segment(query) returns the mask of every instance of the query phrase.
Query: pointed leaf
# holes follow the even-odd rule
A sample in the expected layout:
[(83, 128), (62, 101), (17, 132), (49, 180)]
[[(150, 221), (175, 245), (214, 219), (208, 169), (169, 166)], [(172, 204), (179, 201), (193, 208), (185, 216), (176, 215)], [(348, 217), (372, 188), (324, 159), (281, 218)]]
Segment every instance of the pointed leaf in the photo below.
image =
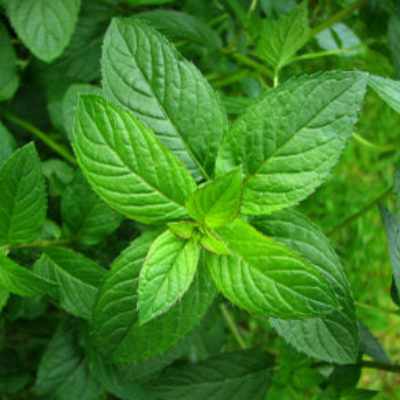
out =
[(175, 49), (161, 34), (139, 19), (114, 19), (106, 35), (103, 50), (102, 66), (103, 72), (103, 82), (105, 93), (113, 100), (130, 110), (153, 130), (161, 141), (183, 161), (195, 177), (207, 177), (212, 175), (216, 156), (220, 141), (227, 127), (226, 116), (214, 91), (194, 65), (182, 59)]
[(337, 307), (336, 299), (330, 287), (329, 282), (319, 269), (285, 246), (263, 235), (243, 221), (237, 220), (231, 224), (216, 231), (232, 253), (230, 256), (219, 256), (208, 254), (207, 258), (209, 270), (219, 290), (233, 303), (252, 313), (288, 319), (297, 319), (308, 318), (331, 312)]
[(16, 151), (5, 163), (0, 170), (0, 246), (9, 244), (14, 244), (30, 242), (38, 238), (40, 234), (45, 220), (46, 210), (46, 197), (43, 177), (39, 158), (34, 145), (31, 143)]
[(7, 3), (7, 12), (12, 24), (18, 35), (26, 46), (30, 49), (35, 56), (46, 62), (50, 62), (62, 54), (63, 51), (69, 42), (74, 31), (77, 20), (80, 7), (80, 0), (14, 0)]
[(200, 254), (200, 248), (194, 240), (186, 240), (178, 239), (172, 232), (166, 231), (155, 240), (151, 246), (147, 255), (139, 277), (138, 300), (139, 318), (141, 325), (166, 312), (181, 299), (193, 281), (196, 271)]
[(144, 223), (161, 223), (186, 216), (186, 211), (183, 206), (186, 198), (195, 188), (195, 183), (181, 163), (160, 143), (150, 130), (141, 123), (130, 113), (116, 106), (97, 96), (87, 95), (80, 98), (75, 121), (74, 147), (81, 169), (97, 194), (113, 208), (128, 217)]
[(363, 73), (334, 71), (292, 79), (266, 94), (263, 99), (253, 106), (248, 108), (244, 115), (237, 120), (224, 140), (217, 162), (217, 170), (220, 175), (242, 164), (245, 175), (242, 212), (251, 215), (269, 214), (274, 211), (294, 205), (310, 195), (327, 177), (339, 158), (348, 139), (351, 135), (365, 92), (367, 75)]
[(218, 227), (233, 221), (238, 216), (240, 208), (242, 184), (241, 183), (241, 170), (238, 168), (231, 172), (212, 181), (205, 184), (189, 196), (186, 205), (189, 215), (197, 221), (206, 225), (212, 228)]
[(371, 75), (368, 81), (369, 86), (380, 96), (382, 100), (386, 102), (391, 108), (400, 113), (400, 81), (384, 78), (379, 76)]

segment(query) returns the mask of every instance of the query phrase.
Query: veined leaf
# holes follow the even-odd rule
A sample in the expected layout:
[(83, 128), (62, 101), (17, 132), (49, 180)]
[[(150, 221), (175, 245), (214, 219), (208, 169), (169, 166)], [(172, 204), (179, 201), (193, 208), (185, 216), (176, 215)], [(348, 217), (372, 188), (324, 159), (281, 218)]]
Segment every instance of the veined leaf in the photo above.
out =
[(257, 47), (257, 53), (271, 65), (278, 70), (288, 63), (291, 58), (297, 51), (303, 47), (309, 38), (309, 31), (307, 2), (303, 0), (303, 3), (290, 12), (288, 15), (283, 15), (277, 20), (270, 18), (265, 20), (259, 41)]
[(62, 196), (61, 203), (61, 213), (63, 220), (65, 229), (70, 237), (74, 240), (87, 245), (93, 245), (101, 241), (107, 236), (117, 229), (122, 221), (122, 217), (113, 210), (98, 197), (91, 189), (82, 175), (78, 173), (71, 184), (67, 187)]
[(156, 357), (173, 347), (198, 324), (215, 298), (216, 293), (208, 275), (201, 262), (192, 285), (183, 297), (181, 301), (166, 313), (144, 325), (140, 326), (138, 319), (137, 306), (137, 291), (139, 275), (146, 255), (157, 232), (148, 232), (135, 241), (116, 259), (106, 277), (98, 295), (91, 327), (92, 337), (98, 349), (118, 362), (136, 362)]
[(35, 393), (39, 395), (58, 400), (69, 400), (73, 399), (88, 400), (97, 400), (102, 397), (102, 387), (90, 373), (88, 360), (79, 345), (81, 333), (73, 320), (66, 320), (61, 323), (46, 349), (40, 362), (34, 389)]
[(139, 319), (141, 324), (144, 324), (167, 311), (181, 299), (190, 286), (194, 278), (199, 260), (200, 254), (200, 248), (195, 240), (186, 240), (178, 239), (171, 231), (166, 231), (153, 242), (146, 257), (139, 279), (138, 296)]
[(317, 268), (329, 283), (334, 291), (340, 308), (325, 316), (304, 320), (288, 320), (274, 319), (270, 322), (280, 335), (299, 351), (318, 359), (339, 364), (347, 364), (356, 362), (359, 352), (359, 335), (354, 306), (349, 284), (343, 272), (340, 261), (326, 238), (315, 225), (311, 224), (304, 216), (294, 210), (286, 210), (267, 217), (256, 217), (250, 221), (258, 230), (293, 249), (303, 256)]
[(330, 287), (330, 283), (318, 268), (284, 245), (265, 236), (243, 221), (237, 220), (231, 224), (218, 229), (217, 232), (229, 249), (232, 255), (226, 256), (220, 256), (209, 254), (207, 258), (209, 270), (218, 288), (231, 302), (252, 313), (287, 319), (302, 319), (332, 312), (338, 305)]
[(12, 293), (25, 297), (31, 297), (52, 294), (56, 288), (52, 282), (37, 275), (28, 269), (21, 266), (5, 256), (0, 250), (0, 287)]
[(268, 92), (260, 102), (248, 108), (244, 115), (237, 120), (224, 140), (217, 162), (217, 173), (221, 175), (241, 164), (245, 175), (242, 212), (249, 215), (269, 214), (280, 209), (295, 205), (313, 192), (326, 178), (337, 161), (348, 139), (351, 135), (365, 92), (367, 77), (365, 73), (332, 71), (293, 79)]
[(221, 40), (214, 30), (209, 27), (205, 22), (189, 14), (173, 10), (150, 10), (152, 11), (140, 12), (134, 16), (144, 20), (171, 39), (182, 39), (190, 41), (190, 44), (200, 45), (202, 50), (206, 47), (212, 50), (218, 49), (221, 45)]
[(0, 168), (11, 155), (14, 151), (16, 147), (16, 143), (14, 138), (4, 125), (0, 122)]
[(128, 217), (144, 223), (159, 223), (173, 220), (187, 215), (184, 205), (186, 197), (195, 189), (195, 183), (187, 171), (168, 149), (159, 142), (152, 132), (131, 114), (99, 97), (90, 95), (80, 97), (75, 123), (74, 148), (81, 168), (89, 182), (97, 194), (113, 208)]
[(394, 80), (373, 75), (370, 75), (368, 82), (369, 86), (378, 94), (380, 98), (386, 102), (391, 108), (400, 113), (400, 81)]
[(129, 19), (114, 19), (106, 35), (103, 50), (102, 66), (103, 72), (103, 82), (105, 93), (114, 101), (130, 110), (153, 130), (161, 141), (183, 161), (195, 177), (208, 177), (212, 175), (217, 151), (222, 137), (227, 128), (227, 118), (218, 98), (206, 80), (194, 65), (182, 59), (175, 49), (162, 35), (142, 21), (136, 18)]
[(80, 7), (80, 0), (14, 0), (7, 3), (7, 12), (12, 24), (18, 35), (26, 46), (30, 49), (35, 56), (46, 62), (50, 62), (60, 56), (69, 42), (74, 31), (78, 16)]
[(17, 57), (11, 41), (11, 39), (4, 25), (0, 22), (0, 52), (1, 56), (0, 61), (0, 102), (9, 99), (13, 97), (18, 87), (19, 83), (19, 79), (17, 73)]
[(189, 215), (199, 222), (204, 224), (212, 228), (218, 227), (233, 221), (238, 216), (240, 208), (242, 187), (241, 178), (241, 170), (238, 168), (231, 172), (201, 186), (198, 190), (191, 194), (186, 203)]
[(46, 197), (43, 177), (39, 158), (33, 142), (16, 151), (5, 163), (0, 170), (0, 246), (7, 245), (30, 242), (38, 238), (45, 220), (46, 208)]
[(149, 385), (149, 389), (161, 400), (260, 400), (265, 398), (272, 377), (273, 359), (266, 353), (254, 350), (248, 350), (234, 353), (224, 353), (196, 364), (168, 368), (158, 379)]
[(91, 319), (92, 311), (96, 299), (97, 291), (100, 286), (105, 275), (105, 270), (100, 267), (96, 263), (82, 255), (71, 250), (60, 248), (46, 249), (45, 254), (36, 262), (34, 267), (37, 274), (56, 285), (58, 290), (54, 291), (53, 296), (62, 308), (74, 315), (86, 319)]
[(62, 103), (62, 110), (64, 126), (70, 141), (73, 142), (73, 135), (74, 119), (79, 98), (81, 95), (90, 94), (102, 96), (102, 89), (96, 86), (87, 84), (72, 84), (68, 89), (65, 94)]

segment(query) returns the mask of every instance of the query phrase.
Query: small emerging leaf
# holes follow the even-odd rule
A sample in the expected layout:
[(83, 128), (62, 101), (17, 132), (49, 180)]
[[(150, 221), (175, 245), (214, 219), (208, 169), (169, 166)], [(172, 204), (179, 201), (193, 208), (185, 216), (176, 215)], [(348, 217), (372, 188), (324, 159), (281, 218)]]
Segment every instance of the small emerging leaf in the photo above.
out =
[(181, 222), (173, 222), (168, 224), (168, 227), (171, 232), (179, 238), (184, 239), (190, 239), (192, 236), (197, 226), (195, 223), (188, 221), (185, 221)]
[(139, 318), (141, 325), (164, 313), (181, 299), (193, 281), (196, 272), (200, 254), (200, 249), (197, 243), (193, 240), (189, 240), (185, 241), (177, 238), (173, 233), (167, 231), (156, 239), (151, 246), (140, 274), (139, 282), (138, 297)]

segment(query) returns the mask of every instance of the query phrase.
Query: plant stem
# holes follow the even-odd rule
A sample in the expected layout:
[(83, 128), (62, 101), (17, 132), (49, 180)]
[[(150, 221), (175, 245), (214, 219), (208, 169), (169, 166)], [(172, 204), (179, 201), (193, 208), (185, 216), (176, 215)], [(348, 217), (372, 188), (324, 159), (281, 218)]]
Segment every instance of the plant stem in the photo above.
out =
[(233, 316), (232, 315), (224, 303), (220, 303), (220, 309), (223, 316), (230, 330), (241, 349), (245, 349), (247, 347), (246, 344), (239, 331)]
[(391, 186), (388, 188), (378, 196), (374, 199), (369, 202), (361, 209), (357, 212), (351, 215), (346, 218), (340, 223), (327, 232), (327, 235), (331, 235), (335, 233), (344, 227), (350, 224), (354, 221), (356, 220), (369, 211), (382, 201), (392, 192), (393, 188), (393, 186)]
[(50, 148), (61, 156), (67, 161), (76, 166), (76, 161), (74, 157), (67, 148), (53, 140), (49, 135), (34, 126), (27, 121), (17, 116), (10, 112), (6, 111), (2, 111), (1, 115), (7, 120), (12, 123), (24, 129), (35, 136), (39, 139)]
[(338, 22), (344, 19), (349, 16), (355, 11), (363, 6), (367, 3), (367, 0), (360, 0), (346, 8), (340, 11), (311, 30), (308, 41), (310, 40), (324, 30), (329, 28)]
[(233, 83), (235, 83), (241, 80), (245, 77), (249, 75), (248, 71), (241, 70), (225, 78), (216, 80), (213, 83), (214, 86), (218, 88), (222, 88), (223, 87), (228, 86)]
[(274, 78), (274, 75), (272, 71), (271, 71), (262, 64), (251, 58), (245, 55), (240, 53), (235, 52), (233, 53), (228, 53), (226, 54), (239, 63), (248, 67), (250, 67), (267, 77), (267, 78), (272, 79)]
[(253, 13), (256, 9), (258, 4), (258, 0), (252, 0), (251, 4), (249, 8), (248, 13), (249, 14)]
[(389, 145), (385, 146), (380, 146), (370, 142), (361, 136), (354, 132), (353, 131), (352, 137), (358, 142), (364, 146), (379, 152), (388, 152), (395, 151), (397, 147)]
[(356, 47), (346, 48), (342, 48), (330, 50), (326, 50), (317, 52), (308, 53), (298, 56), (293, 57), (289, 60), (285, 66), (286, 66), (292, 63), (305, 60), (311, 60), (325, 57), (339, 55), (343, 54), (350, 53), (361, 48), (361, 46), (354, 46)]
[(20, 248), (43, 248), (56, 246), (65, 245), (70, 243), (70, 240), (62, 239), (58, 240), (42, 240), (34, 241), (29, 243), (25, 243), (17, 244), (12, 246), (13, 249)]

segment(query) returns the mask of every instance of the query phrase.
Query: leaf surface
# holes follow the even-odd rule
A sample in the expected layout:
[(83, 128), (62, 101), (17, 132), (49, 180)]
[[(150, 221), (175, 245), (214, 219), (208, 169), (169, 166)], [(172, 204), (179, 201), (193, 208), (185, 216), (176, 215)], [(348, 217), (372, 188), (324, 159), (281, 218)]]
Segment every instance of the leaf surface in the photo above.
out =
[(400, 81), (390, 79), (381, 77), (380, 76), (370, 75), (368, 82), (369, 85), (381, 98), (386, 103), (393, 109), (400, 114)]

